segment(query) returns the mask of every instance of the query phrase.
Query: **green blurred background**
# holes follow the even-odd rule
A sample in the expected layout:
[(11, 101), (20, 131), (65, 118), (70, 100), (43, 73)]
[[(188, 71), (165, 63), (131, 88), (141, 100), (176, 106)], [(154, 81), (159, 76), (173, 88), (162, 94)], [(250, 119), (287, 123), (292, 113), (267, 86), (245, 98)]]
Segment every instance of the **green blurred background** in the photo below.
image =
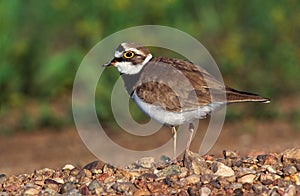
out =
[[(0, 99), (1, 103), (0, 124), (0, 134), (6, 134), (43, 129), (52, 130), (59, 130), (63, 127), (73, 125), (71, 102), (72, 85), (77, 69), (85, 55), (97, 42), (115, 32), (132, 26), (152, 24), (170, 26), (186, 32), (199, 40), (213, 55), (227, 84), (237, 89), (258, 93), (272, 98), (272, 102), (269, 106), (255, 105), (236, 106), (228, 109), (227, 120), (235, 122), (243, 118), (258, 118), (263, 120), (288, 122), (297, 131), (300, 127), (300, 110), (298, 104), (300, 85), (300, 35), (300, 2), (296, 0), (280, 1), (215, 1), (199, 1), (195, 0), (187, 1), (172, 0), (160, 1), (147, 0), (143, 1), (118, 0), (102, 1), (78, 1), (64, 0), (38, 1), (0, 0), (0, 39), (1, 43), (0, 76)], [(108, 93), (98, 96), (98, 112), (101, 112), (101, 119), (109, 124), (112, 120), (110, 108), (100, 106), (107, 106), (110, 99)], [(112, 76), (107, 73), (103, 80), (108, 84)], [(109, 91), (113, 86), (107, 85), (102, 85)], [(119, 76), (115, 71), (111, 71), (114, 77)]]

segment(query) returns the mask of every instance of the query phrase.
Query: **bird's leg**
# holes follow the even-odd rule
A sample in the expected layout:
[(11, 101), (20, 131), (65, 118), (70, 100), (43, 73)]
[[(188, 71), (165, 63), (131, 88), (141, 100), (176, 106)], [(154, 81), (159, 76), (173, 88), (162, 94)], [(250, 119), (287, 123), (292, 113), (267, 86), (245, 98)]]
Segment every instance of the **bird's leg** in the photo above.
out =
[(186, 150), (189, 150), (190, 145), (193, 137), (194, 131), (194, 127), (192, 123), (190, 123), (189, 126), (189, 133), (190, 131), (189, 135), (188, 142), (187, 140)]
[(172, 130), (173, 142), (173, 159), (176, 160), (176, 150), (177, 144), (176, 146), (177, 140), (177, 131), (175, 126), (172, 126)]

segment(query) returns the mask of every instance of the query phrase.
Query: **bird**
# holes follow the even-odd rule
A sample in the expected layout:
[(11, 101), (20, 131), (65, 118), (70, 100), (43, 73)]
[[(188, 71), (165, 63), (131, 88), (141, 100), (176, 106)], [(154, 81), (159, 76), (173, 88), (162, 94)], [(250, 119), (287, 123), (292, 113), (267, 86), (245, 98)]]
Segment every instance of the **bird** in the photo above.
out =
[(186, 146), (186, 150), (189, 149), (194, 131), (193, 121), (199, 119), (203, 119), (213, 112), (219, 110), (227, 104), (246, 102), (256, 102), (269, 103), (270, 99), (261, 96), (257, 94), (236, 90), (230, 87), (226, 86), (203, 68), (187, 60), (165, 57), (154, 57), (147, 47), (137, 43), (127, 42), (123, 42), (116, 48), (113, 59), (102, 66), (106, 67), (113, 66), (118, 70), (124, 82), (125, 88), (128, 94), (142, 111), (151, 118), (171, 128), (173, 143), (173, 150), (174, 158), (176, 158), (176, 151), (177, 131), (176, 127), (183, 124), (189, 124), (189, 137)]

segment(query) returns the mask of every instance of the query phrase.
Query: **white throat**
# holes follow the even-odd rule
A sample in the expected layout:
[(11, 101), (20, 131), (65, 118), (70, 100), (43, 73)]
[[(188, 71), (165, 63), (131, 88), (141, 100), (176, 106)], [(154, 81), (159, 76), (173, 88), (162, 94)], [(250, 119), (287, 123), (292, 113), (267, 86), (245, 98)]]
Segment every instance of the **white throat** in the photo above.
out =
[(145, 64), (149, 62), (151, 60), (152, 56), (151, 54), (148, 54), (144, 61), (142, 63), (134, 65), (130, 62), (118, 62), (114, 64), (116, 65), (114, 65), (118, 70), (119, 72), (123, 74), (127, 74), (131, 75), (139, 73)]

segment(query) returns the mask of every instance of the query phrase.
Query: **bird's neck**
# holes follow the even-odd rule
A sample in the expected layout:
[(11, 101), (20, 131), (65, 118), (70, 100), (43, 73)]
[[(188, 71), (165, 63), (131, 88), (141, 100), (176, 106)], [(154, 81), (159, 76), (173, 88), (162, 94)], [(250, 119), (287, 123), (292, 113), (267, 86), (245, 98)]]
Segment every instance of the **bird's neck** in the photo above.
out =
[(133, 93), (136, 87), (136, 85), (141, 75), (141, 71), (136, 74), (123, 74), (121, 75), (124, 82), (125, 88), (129, 96), (130, 94), (130, 97)]

